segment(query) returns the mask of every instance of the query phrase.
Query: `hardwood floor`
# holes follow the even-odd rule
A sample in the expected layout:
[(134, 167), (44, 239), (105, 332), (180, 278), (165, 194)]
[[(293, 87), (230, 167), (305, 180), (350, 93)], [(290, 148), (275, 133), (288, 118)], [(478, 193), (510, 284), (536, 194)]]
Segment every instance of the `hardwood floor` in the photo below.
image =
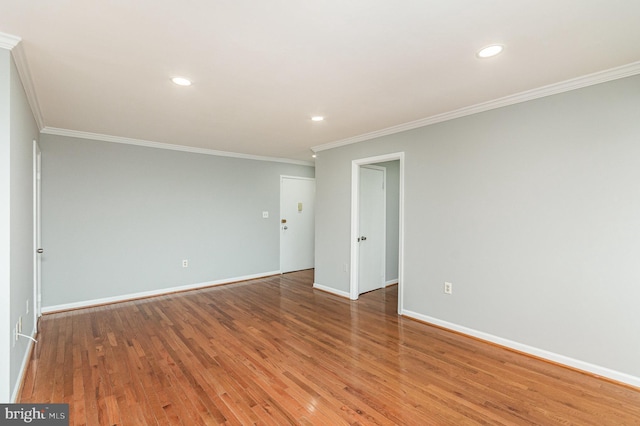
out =
[(71, 425), (148, 425), (257, 424), (274, 425), (297, 424), (335, 425), (348, 424), (454, 425), (473, 424), (536, 424), (625, 425), (640, 424), (640, 392), (398, 316), (396, 286), (369, 293), (354, 302), (312, 289), (313, 271), (304, 271), (252, 281), (136, 301), (43, 316), (40, 335), (26, 374), (20, 400), (24, 402), (69, 402)]

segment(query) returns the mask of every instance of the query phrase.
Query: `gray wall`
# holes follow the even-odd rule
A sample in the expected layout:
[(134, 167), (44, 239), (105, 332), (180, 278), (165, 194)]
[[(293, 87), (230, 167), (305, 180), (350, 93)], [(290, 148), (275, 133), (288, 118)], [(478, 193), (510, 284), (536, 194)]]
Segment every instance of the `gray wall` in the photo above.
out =
[(18, 387), (20, 369), (27, 354), (29, 341), (21, 337), (14, 345), (13, 338), (13, 329), (21, 315), (23, 322), (23, 334), (31, 335), (34, 329), (33, 310), (27, 315), (27, 301), (33, 305), (33, 179), (32, 175), (33, 153), (32, 141), (38, 137), (38, 129), (32, 114), (16, 68), (8, 51), (0, 49), (0, 124), (0, 171), (0, 204), (2, 208), (0, 229), (2, 233), (0, 255), (1, 274), (0, 281), (0, 338), (2, 342), (0, 346), (0, 401), (8, 402)]
[[(350, 183), (351, 160), (400, 151), (405, 151), (405, 208), (404, 309), (423, 315), (634, 376), (640, 378), (640, 334), (637, 329), (640, 319), (640, 261), (640, 76), (634, 76), (360, 143), (320, 152), (316, 158), (317, 199), (315, 283), (347, 292), (350, 278), (339, 266), (349, 261)], [(453, 295), (443, 294), (443, 281), (453, 282)]]
[[(282, 163), (215, 156), (42, 134), (42, 242), (44, 247), (42, 281), (43, 306), (47, 307), (240, 277), (279, 270), (279, 175), (314, 176), (314, 167)], [(269, 219), (262, 219), (262, 211), (270, 211)], [(189, 259), (188, 269), (181, 266), (183, 259)]]
[(10, 366), (11, 330), (12, 324), (10, 318), (10, 233), (11, 229), (10, 216), (10, 196), (11, 192), (10, 183), (10, 128), (9, 124), (10, 116), (10, 53), (6, 50), (0, 48), (0, 222), (0, 332), (0, 402), (9, 402), (11, 390), (10, 373)]

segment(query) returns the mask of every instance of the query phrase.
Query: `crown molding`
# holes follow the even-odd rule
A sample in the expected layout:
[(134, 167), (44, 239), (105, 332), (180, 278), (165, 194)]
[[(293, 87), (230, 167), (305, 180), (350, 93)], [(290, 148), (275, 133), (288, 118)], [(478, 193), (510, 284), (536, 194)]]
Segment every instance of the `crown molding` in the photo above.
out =
[(42, 129), (41, 133), (45, 134), (78, 138), (100, 141), (132, 145), (154, 148), (208, 155), (228, 157), (251, 160), (262, 161), (276, 162), (307, 166), (315, 166), (313, 162), (274, 157), (261, 156), (223, 151), (157, 142), (144, 140), (79, 131), (52, 127), (47, 126)]
[(0, 47), (11, 51), (19, 76), (26, 94), (27, 100), (37, 125), (41, 131), (44, 127), (44, 122), (43, 118), (33, 83), (30, 70), (25, 56), (22, 39), (19, 37), (4, 33), (0, 33)]
[(21, 39), (21, 38), (13, 35), (1, 32), (0, 33), (0, 48), (11, 50), (20, 43)]
[(31, 73), (24, 53), (23, 44), (20, 43), (12, 49), (13, 58), (24, 89), (26, 94), (27, 100), (30, 106), (37, 125), (40, 130), (44, 129), (44, 121), (36, 93), (31, 76)]
[(398, 133), (483, 112), (532, 100), (582, 88), (635, 75), (640, 74), (640, 61), (568, 80), (500, 98), (417, 120), (352, 137), (312, 147), (312, 152), (318, 152)]

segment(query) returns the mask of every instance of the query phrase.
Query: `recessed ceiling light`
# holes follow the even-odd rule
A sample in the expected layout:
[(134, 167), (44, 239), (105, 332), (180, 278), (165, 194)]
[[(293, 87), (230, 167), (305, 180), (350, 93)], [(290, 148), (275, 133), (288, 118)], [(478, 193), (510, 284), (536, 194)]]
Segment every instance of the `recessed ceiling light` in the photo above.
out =
[(312, 119), (312, 121), (316, 121), (317, 122), (325, 120), (323, 116), (314, 116), (310, 119)]
[(504, 46), (497, 44), (496, 45), (492, 45), (485, 47), (476, 53), (479, 58), (488, 58), (497, 55), (503, 51), (504, 47)]
[(316, 154), (312, 154), (312, 158), (316, 158), (318, 156)]
[(174, 83), (181, 86), (189, 86), (193, 83), (188, 79), (183, 77), (174, 77), (171, 79), (173, 83)]

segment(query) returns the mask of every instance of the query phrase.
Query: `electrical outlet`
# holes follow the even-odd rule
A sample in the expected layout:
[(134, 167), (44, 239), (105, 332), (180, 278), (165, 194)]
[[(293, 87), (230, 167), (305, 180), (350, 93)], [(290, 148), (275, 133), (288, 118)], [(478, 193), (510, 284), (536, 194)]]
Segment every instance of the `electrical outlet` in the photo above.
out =
[(267, 218), (269, 218), (269, 212), (267, 211), (263, 211), (262, 213), (262, 217), (266, 219)]
[(447, 294), (452, 294), (452, 283), (446, 282), (444, 284), (444, 293)]
[(182, 261), (182, 266), (183, 268), (187, 268), (188, 266), (188, 260), (186, 259)]
[(343, 272), (348, 272), (348, 265), (349, 264), (345, 263), (343, 265)]

